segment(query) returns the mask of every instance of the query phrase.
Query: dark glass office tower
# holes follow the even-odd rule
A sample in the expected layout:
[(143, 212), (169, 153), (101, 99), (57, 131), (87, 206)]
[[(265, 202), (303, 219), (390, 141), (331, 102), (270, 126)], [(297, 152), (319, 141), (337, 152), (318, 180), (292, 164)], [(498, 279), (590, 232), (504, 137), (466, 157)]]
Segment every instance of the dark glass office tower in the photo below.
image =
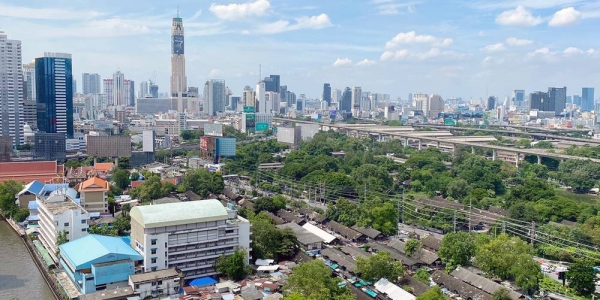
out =
[(264, 81), (265, 83), (265, 91), (269, 92), (275, 92), (280, 93), (280, 75), (270, 75), (269, 77), (265, 77)]
[(36, 58), (35, 61), (36, 83), (37, 123), (39, 131), (49, 133), (63, 133), (69, 138), (73, 138), (73, 91), (72, 60), (70, 54), (60, 53), (45, 53), (44, 57)]
[(585, 87), (583, 88), (582, 89), (582, 94), (580, 99), (581, 103), (581, 107), (583, 111), (594, 111), (594, 101), (595, 103), (594, 96), (594, 88), (589, 87)]
[(567, 88), (565, 87), (561, 88), (549, 87), (548, 90), (548, 98), (549, 96), (551, 102), (555, 105), (554, 111), (556, 116), (560, 115), (566, 107)]
[(332, 96), (331, 90), (331, 86), (329, 83), (325, 83), (323, 89), (322, 100), (326, 102), (329, 107), (331, 104), (331, 94)]
[(342, 95), (342, 98), (339, 104), (339, 110), (343, 112), (350, 113), (351, 113), (352, 109), (352, 90), (348, 87), (347, 86)]

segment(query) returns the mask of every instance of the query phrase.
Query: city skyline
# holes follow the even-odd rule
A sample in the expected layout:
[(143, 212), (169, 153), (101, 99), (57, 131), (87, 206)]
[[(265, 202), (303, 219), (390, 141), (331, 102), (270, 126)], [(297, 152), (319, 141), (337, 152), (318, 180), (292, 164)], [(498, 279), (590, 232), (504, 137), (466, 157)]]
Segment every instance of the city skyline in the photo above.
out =
[(25, 6), (17, 1), (0, 1), (0, 20), (6, 33), (23, 44), (23, 61), (27, 62), (47, 51), (73, 53), (74, 78), (80, 78), (82, 73), (99, 73), (103, 79), (110, 78), (115, 69), (120, 69), (136, 82), (154, 78), (164, 93), (170, 85), (171, 19), (177, 16), (177, 4), (186, 29), (186, 51), (188, 86), (200, 86), (209, 79), (225, 79), (235, 95), (241, 95), (244, 85), (252, 86), (260, 79), (258, 66), (262, 63), (262, 77), (272, 74), (281, 74), (281, 84), (298, 93), (305, 93), (311, 98), (320, 98), (324, 81), (331, 84), (332, 88), (342, 90), (346, 87), (360, 86), (365, 91), (385, 93), (405, 99), (409, 93), (437, 93), (444, 97), (483, 98), (488, 94), (502, 98), (511, 94), (513, 89), (523, 89), (527, 93), (546, 90), (548, 86), (567, 86), (570, 94), (578, 94), (582, 87), (596, 87), (599, 72), (592, 62), (600, 60), (599, 46), (592, 31), (600, 16), (600, 6), (589, 1), (570, 0), (536, 1), (532, 0), (464, 2), (451, 0), (443, 3), (420, 1), (409, 2), (370, 0), (349, 7), (333, 1), (324, 4), (310, 1), (294, 6), (285, 1), (256, 0), (247, 2), (220, 1), (214, 5), (209, 2), (182, 1), (167, 4), (157, 2), (156, 7), (139, 10), (139, 1), (132, 1), (118, 7), (101, 3), (80, 3), (66, 0), (50, 7), (31, 4)]

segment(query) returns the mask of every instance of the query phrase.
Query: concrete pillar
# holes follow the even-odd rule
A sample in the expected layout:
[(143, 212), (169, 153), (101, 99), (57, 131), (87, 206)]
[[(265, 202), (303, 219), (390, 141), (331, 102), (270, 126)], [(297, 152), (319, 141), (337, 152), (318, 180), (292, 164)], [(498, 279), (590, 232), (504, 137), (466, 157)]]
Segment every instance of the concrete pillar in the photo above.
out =
[(452, 152), (453, 156), (456, 156), (456, 144), (453, 143), (452, 146)]
[(494, 162), (497, 158), (497, 150), (493, 149), (492, 152), (492, 160), (494, 160)]
[(472, 154), (475, 154), (475, 149), (473, 145), (472, 148)]
[(537, 164), (541, 164), (542, 162), (542, 158), (539, 154), (537, 157)]
[(440, 149), (440, 143), (438, 140), (437, 144), (437, 148)]
[(418, 150), (421, 151), (422, 149), (422, 141), (420, 138), (418, 141)]
[(409, 147), (409, 140), (407, 136), (405, 139), (404, 137), (404, 145), (405, 147)]
[(520, 153), (517, 152), (515, 156), (516, 160), (515, 164), (517, 168), (518, 166), (519, 168), (519, 165)]

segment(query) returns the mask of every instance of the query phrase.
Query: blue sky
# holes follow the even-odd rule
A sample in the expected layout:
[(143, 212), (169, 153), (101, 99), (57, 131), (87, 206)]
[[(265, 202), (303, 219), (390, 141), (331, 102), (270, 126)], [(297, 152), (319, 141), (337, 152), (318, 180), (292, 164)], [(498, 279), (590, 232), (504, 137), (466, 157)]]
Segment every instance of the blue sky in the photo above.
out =
[(96, 1), (66, 0), (0, 0), (0, 28), (12, 38), (22, 40), (24, 63), (46, 52), (65, 52), (73, 54), (74, 73), (80, 83), (82, 72), (99, 73), (105, 79), (118, 69), (137, 82), (155, 78), (162, 92), (167, 92), (170, 73), (170, 25), (179, 5), (186, 32), (186, 64), (189, 86), (201, 86), (209, 78), (223, 78), (237, 96), (247, 84), (255, 88), (261, 63), (263, 75), (280, 74), (282, 83), (297, 94), (306, 93), (308, 97), (319, 97), (324, 82), (330, 82), (333, 88), (342, 89), (346, 86), (360, 86), (366, 91), (386, 93), (405, 99), (410, 92), (439, 93), (445, 98), (460, 96), (466, 99), (485, 97), (486, 93), (504, 98), (514, 89), (546, 90), (548, 86), (568, 86), (568, 94), (580, 94), (582, 86), (600, 86), (600, 40), (597, 36), (600, 25), (600, 1), (596, 0), (434, 0), (320, 0), (249, 0), (208, 1), (188, 0), (160, 1), (156, 0)]

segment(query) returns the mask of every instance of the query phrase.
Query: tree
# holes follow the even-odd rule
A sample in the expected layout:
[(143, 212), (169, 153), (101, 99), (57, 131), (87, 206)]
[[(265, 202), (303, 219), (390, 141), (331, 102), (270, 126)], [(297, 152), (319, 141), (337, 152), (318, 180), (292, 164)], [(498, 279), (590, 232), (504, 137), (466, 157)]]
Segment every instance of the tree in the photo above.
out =
[(512, 300), (512, 298), (509, 291), (505, 288), (501, 288), (497, 290), (492, 294), (492, 300)]
[(222, 192), (224, 188), (224, 183), (222, 175), (217, 173), (211, 172), (205, 169), (197, 169), (189, 172), (183, 177), (182, 182), (181, 189), (184, 191), (188, 191), (190, 190), (199, 195), (203, 197), (207, 196), (209, 192), (210, 193), (217, 194)]
[(360, 257), (357, 261), (356, 266), (356, 273), (361, 275), (361, 278), (366, 280), (375, 282), (382, 278), (386, 278), (391, 282), (396, 282), (399, 277), (403, 276), (405, 271), (401, 263), (390, 256), (390, 252), (386, 251), (381, 251), (367, 258)]
[(428, 271), (424, 268), (420, 268), (414, 273), (413, 277), (419, 281), (425, 284), (429, 285), (430, 283), (430, 275)]
[(68, 242), (69, 241), (67, 236), (66, 234), (66, 230), (61, 230), (63, 231), (59, 231), (56, 238), (56, 244), (57, 248), (56, 253), (57, 256), (60, 252), (60, 248), (57, 247)]
[(459, 266), (469, 266), (471, 257), (475, 255), (476, 250), (475, 239), (472, 235), (464, 232), (459, 232), (446, 234), (442, 240), (438, 253), (443, 262), (450, 266), (446, 269), (454, 269)]
[(449, 300), (450, 298), (444, 295), (439, 286), (436, 285), (428, 290), (424, 293), (417, 297), (416, 300)]
[(301, 264), (294, 268), (294, 272), (289, 276), (288, 280), (283, 289), (287, 295), (294, 295), (294, 299), (298, 299), (301, 295), (304, 299), (319, 300), (346, 300), (355, 299), (355, 297), (348, 288), (338, 286), (342, 279), (336, 277), (332, 277), (332, 270), (320, 260), (314, 260)]
[(132, 181), (136, 181), (139, 180), (140, 176), (141, 175), (137, 172), (132, 172), (130, 176), (130, 180)]
[(404, 248), (406, 255), (411, 256), (411, 257), (417, 253), (421, 248), (422, 247), (422, 243), (418, 240), (414, 239), (408, 239), (405, 244)]
[(248, 258), (246, 250), (243, 248), (238, 248), (234, 253), (227, 256), (223, 255), (217, 258), (215, 267), (217, 271), (224, 274), (231, 279), (237, 281), (245, 278), (251, 271), (248, 264)]
[(475, 264), (485, 272), (492, 276), (496, 276), (503, 280), (510, 279), (514, 279), (516, 284), (524, 289), (537, 289), (539, 285), (539, 280), (543, 277), (538, 263), (534, 261), (532, 256), (533, 250), (532, 246), (517, 237), (510, 237), (506, 234), (502, 234), (486, 243), (482, 242), (476, 251), (475, 260)]
[(10, 217), (18, 212), (19, 207), (16, 203), (15, 195), (20, 192), (23, 188), (22, 184), (12, 180), (0, 183), (0, 210), (4, 215), (6, 217)]
[(123, 169), (117, 169), (113, 174), (112, 180), (115, 184), (115, 185), (121, 189), (125, 189), (129, 186), (130, 182), (129, 176), (129, 172)]
[(461, 178), (461, 179), (454, 180), (449, 183), (447, 187), (447, 194), (455, 199), (462, 199), (468, 195), (470, 189), (469, 185), (467, 181)]
[(283, 229), (279, 229), (273, 224), (271, 219), (263, 212), (251, 217), (252, 228), (253, 226), (252, 239), (252, 244), (253, 258), (274, 258), (279, 260), (289, 258), (295, 254), (298, 244), (295, 233), (290, 228)]
[(128, 215), (123, 214), (116, 218), (116, 219), (114, 223), (113, 224), (114, 229), (117, 230), (118, 234), (120, 235), (130, 230), (131, 228), (131, 223), (129, 215)]
[(89, 227), (88, 232), (90, 234), (96, 234), (103, 235), (114, 236), (118, 235), (118, 231), (115, 229), (111, 229), (107, 226), (91, 225), (93, 226)]
[(568, 283), (569, 287), (576, 291), (577, 294), (582, 295), (588, 295), (595, 291), (594, 278), (595, 280), (595, 271), (592, 264), (586, 260), (581, 260), (569, 266), (568, 270), (565, 275)]
[(253, 204), (254, 212), (258, 213), (262, 211), (266, 211), (274, 213), (281, 209), (284, 209), (286, 206), (286, 199), (282, 196), (279, 195), (272, 198), (266, 197), (260, 198)]

